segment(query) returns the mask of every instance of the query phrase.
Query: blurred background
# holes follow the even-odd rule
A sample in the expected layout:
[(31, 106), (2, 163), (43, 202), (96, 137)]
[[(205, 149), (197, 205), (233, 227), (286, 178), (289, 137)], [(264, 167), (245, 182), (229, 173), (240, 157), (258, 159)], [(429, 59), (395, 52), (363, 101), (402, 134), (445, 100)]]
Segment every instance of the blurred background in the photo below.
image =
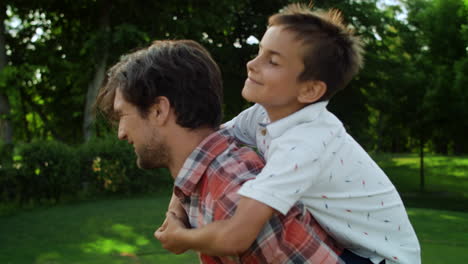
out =
[[(269, 16), (293, 1), (279, 0), (183, 0), (161, 1), (87, 0), (1, 0), (0, 5), (0, 139), (0, 263), (198, 263), (194, 252), (176, 256), (164, 251), (151, 234), (163, 220), (173, 181), (166, 170), (144, 171), (137, 168), (133, 151), (127, 143), (117, 141), (115, 129), (92, 111), (96, 94), (106, 77), (106, 72), (122, 55), (161, 39), (190, 39), (198, 41), (209, 50), (223, 72), (225, 92), (224, 105), (225, 121), (250, 105), (240, 95), (246, 76), (246, 62), (255, 56)], [(405, 203), (422, 245), (423, 263), (455, 263), (468, 256), (468, 114), (468, 0), (315, 0), (315, 8), (336, 8), (343, 11), (346, 21), (366, 43), (365, 67), (349, 86), (330, 102), (329, 109), (341, 119), (349, 132), (375, 158), (397, 187)]]

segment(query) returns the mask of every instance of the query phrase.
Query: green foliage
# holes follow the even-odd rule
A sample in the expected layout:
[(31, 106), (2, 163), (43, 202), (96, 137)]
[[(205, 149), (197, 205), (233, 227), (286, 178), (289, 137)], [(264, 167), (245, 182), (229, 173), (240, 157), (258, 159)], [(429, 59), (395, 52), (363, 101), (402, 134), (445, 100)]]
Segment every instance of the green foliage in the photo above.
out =
[(163, 169), (149, 171), (138, 168), (136, 164), (136, 156), (131, 146), (125, 142), (116, 140), (114, 137), (105, 137), (101, 139), (94, 139), (89, 142), (82, 145), (78, 148), (78, 154), (80, 158), (80, 177), (90, 193), (103, 193), (134, 194), (152, 192), (162, 189), (168, 188), (172, 183), (172, 179), (167, 170)]
[(80, 182), (75, 170), (78, 166), (78, 161), (74, 155), (73, 150), (68, 146), (62, 143), (53, 141), (47, 141), (45, 142), (38, 141), (28, 144), (20, 145), (15, 156), (15, 162), (13, 166), (18, 170), (17, 181), (19, 184), (17, 187), (17, 193), (21, 195), (20, 200), (23, 202), (36, 199), (41, 202), (44, 200), (52, 202), (58, 201), (66, 195), (72, 195), (80, 189)]
[[(120, 56), (157, 39), (191, 39), (201, 42), (219, 63), (223, 74), (225, 99), (224, 110), (226, 119), (231, 118), (249, 105), (240, 95), (246, 75), (245, 63), (257, 53), (258, 46), (245, 43), (251, 35), (260, 40), (266, 28), (267, 17), (291, 2), (302, 2), (294, 0), (250, 1), (245, 0), (207, 1), (154, 1), (150, 2), (126, 1), (14, 1), (8, 0), (0, 5), (6, 25), (5, 44), (6, 66), (0, 73), (0, 93), (8, 96), (11, 112), (0, 116), (0, 120), (8, 120), (13, 124), (15, 142), (53, 139), (72, 144), (83, 142), (83, 121), (87, 90), (100, 64), (107, 68), (118, 60)], [(468, 153), (468, 138), (463, 134), (468, 128), (467, 110), (468, 104), (465, 93), (467, 70), (468, 13), (467, 0), (401, 0), (402, 5), (384, 6), (383, 1), (371, 0), (362, 1), (346, 0), (314, 0), (316, 8), (338, 8), (366, 44), (365, 67), (343, 92), (339, 93), (330, 103), (330, 109), (342, 120), (351, 134), (368, 149), (389, 152), (415, 151), (421, 142), (433, 153)], [(396, 19), (404, 6), (408, 12), (407, 20)], [(104, 134), (109, 131), (98, 125), (93, 126), (97, 134)], [(105, 54), (109, 54), (105, 64), (101, 63)]]
[(99, 140), (95, 140), (77, 147), (72, 147), (58, 141), (36, 141), (32, 143), (26, 143), (18, 146), (12, 160), (0, 163), (0, 201), (18, 202), (22, 204), (39, 203), (54, 203), (64, 200), (74, 200), (89, 197), (114, 194), (138, 194), (152, 192), (162, 189), (171, 188), (172, 179), (167, 170), (144, 171), (136, 166), (135, 155), (129, 145), (124, 142), (119, 142), (115, 139), (106, 138)]

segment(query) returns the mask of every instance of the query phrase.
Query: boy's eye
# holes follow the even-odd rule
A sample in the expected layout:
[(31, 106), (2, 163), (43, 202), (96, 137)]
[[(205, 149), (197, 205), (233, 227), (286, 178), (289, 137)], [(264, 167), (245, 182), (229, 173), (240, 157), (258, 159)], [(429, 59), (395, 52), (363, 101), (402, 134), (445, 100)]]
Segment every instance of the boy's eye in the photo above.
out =
[(274, 61), (271, 59), (270, 58), (269, 62), (271, 65), (276, 66), (278, 65), (278, 63)]

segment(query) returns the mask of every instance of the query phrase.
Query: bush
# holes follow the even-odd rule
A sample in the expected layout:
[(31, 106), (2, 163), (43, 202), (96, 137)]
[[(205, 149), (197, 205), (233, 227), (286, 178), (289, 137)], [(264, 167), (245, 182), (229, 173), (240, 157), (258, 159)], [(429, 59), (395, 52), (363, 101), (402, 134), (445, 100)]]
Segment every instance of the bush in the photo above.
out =
[(74, 150), (70, 147), (62, 143), (55, 141), (49, 141), (41, 142), (39, 141), (19, 146), (17, 153), (14, 157), (14, 162), (13, 166), (18, 170), (17, 181), (19, 183), (18, 190), (21, 195), (21, 202), (33, 199), (41, 201), (45, 200), (53, 202), (57, 201), (66, 196), (73, 197), (80, 189), (80, 181), (77, 170), (79, 163)]
[(136, 158), (131, 146), (114, 138), (94, 139), (75, 148), (56, 141), (40, 141), (21, 145), (16, 147), (13, 157), (1, 159), (6, 161), (0, 162), (0, 201), (17, 201), (22, 204), (29, 203), (54, 203), (63, 199), (73, 200), (113, 194), (123, 194), (127, 195), (140, 194), (171, 188), (172, 180), (167, 170), (163, 169), (149, 171), (139, 169), (136, 165)]
[(109, 138), (96, 139), (80, 146), (79, 151), (81, 158), (81, 174), (83, 181), (90, 192), (105, 193), (136, 194), (153, 192), (163, 188), (169, 188), (172, 183), (172, 179), (166, 169), (153, 170), (151, 171), (139, 169), (136, 164), (136, 157), (132, 148), (128, 143), (107, 137)]

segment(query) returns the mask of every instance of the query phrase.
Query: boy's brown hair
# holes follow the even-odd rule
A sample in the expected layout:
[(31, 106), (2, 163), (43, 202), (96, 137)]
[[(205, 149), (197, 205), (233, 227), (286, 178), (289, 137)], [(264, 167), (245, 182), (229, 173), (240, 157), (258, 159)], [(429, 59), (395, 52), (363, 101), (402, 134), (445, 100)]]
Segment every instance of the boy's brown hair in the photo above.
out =
[(301, 4), (290, 4), (280, 12), (271, 16), (268, 21), (270, 26), (280, 26), (296, 35), (296, 39), (302, 43), (303, 48), (302, 52), (304, 66), (304, 70), (298, 77), (300, 81), (313, 80), (319, 80), (324, 82), (327, 86), (327, 91), (319, 101), (329, 100), (335, 93), (344, 88), (357, 73), (363, 64), (363, 45), (360, 39), (354, 35), (353, 31), (345, 26), (341, 12), (335, 9), (331, 9), (327, 11), (313, 11), (305, 5)]

